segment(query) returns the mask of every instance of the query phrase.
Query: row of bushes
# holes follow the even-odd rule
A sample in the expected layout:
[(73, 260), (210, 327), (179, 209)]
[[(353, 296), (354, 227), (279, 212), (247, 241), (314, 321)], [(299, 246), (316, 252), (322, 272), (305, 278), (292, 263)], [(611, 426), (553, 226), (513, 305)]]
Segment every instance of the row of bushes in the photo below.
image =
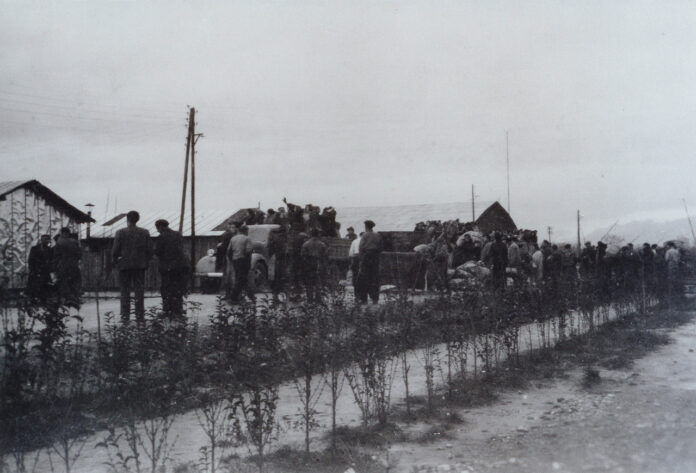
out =
[[(591, 280), (582, 284), (537, 286), (522, 282), (499, 292), (481, 287), (469, 288), (416, 303), (403, 293), (394, 294), (386, 303), (366, 309), (348, 302), (342, 290), (327, 290), (324, 304), (268, 302), (230, 307), (220, 301), (205, 328), (193, 322), (169, 322), (155, 309), (148, 311), (144, 324), (122, 324), (108, 318), (102, 338), (81, 329), (71, 333), (67, 328), (68, 310), (24, 305), (16, 311), (3, 306), (3, 346), (0, 385), (3, 459), (19, 472), (26, 465), (25, 452), (42, 448), (59, 458), (64, 470), (70, 472), (90, 431), (106, 429), (111, 433), (100, 445), (107, 450), (112, 471), (155, 471), (168, 457), (168, 433), (175, 415), (194, 408), (210, 442), (201, 452), (201, 470), (215, 472), (223, 459), (221, 450), (234, 444), (246, 444), (262, 469), (266, 452), (278, 433), (277, 411), (279, 384), (292, 380), (298, 393), (298, 414), (295, 426), (305, 432), (305, 451), (310, 451), (310, 433), (316, 426), (316, 405), (325, 388), (332, 400), (332, 433), (336, 432), (336, 408), (343, 384), (348, 385), (361, 412), (363, 424), (386, 423), (391, 413), (391, 386), (398, 369), (404, 381), (409, 412), (409, 351), (418, 347), (425, 374), (428, 406), (435, 394), (435, 371), (442, 373), (447, 385), (466, 370), (470, 351), (488, 370), (504, 354), (513, 359), (519, 352), (520, 327), (538, 321), (544, 344), (548, 339), (545, 321), (556, 320), (558, 333), (564, 333), (564, 318), (570, 308), (579, 308), (592, 323), (598, 308), (609, 300), (618, 307), (638, 307), (637, 302), (646, 295), (640, 291), (615, 291), (603, 300), (598, 297)], [(189, 303), (189, 312), (201, 309)]]

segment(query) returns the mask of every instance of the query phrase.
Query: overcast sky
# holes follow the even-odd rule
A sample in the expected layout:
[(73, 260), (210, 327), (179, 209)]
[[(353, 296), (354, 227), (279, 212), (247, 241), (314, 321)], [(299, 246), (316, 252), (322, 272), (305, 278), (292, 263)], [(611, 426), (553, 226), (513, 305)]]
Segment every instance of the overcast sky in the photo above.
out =
[(341, 207), (467, 201), (474, 183), (480, 200), (506, 202), (506, 130), (509, 134), (512, 215), (520, 226), (544, 230), (549, 225), (572, 236), (576, 209), (581, 209), (587, 230), (622, 219), (683, 217), (682, 197), (696, 209), (695, 164), (696, 136), (696, 3), (684, 1), (483, 1), (429, 2), (294, 1), (254, 2), (137, 3), (123, 2), (4, 2), (0, 9), (0, 169), (2, 180), (36, 178), (79, 207), (91, 201), (100, 216), (109, 197), (112, 209), (117, 198), (119, 211), (179, 209), (184, 162), (187, 104), (198, 108), (197, 130), (205, 135), (198, 143), (196, 161), (197, 208), (277, 207), (283, 195), (293, 202)]

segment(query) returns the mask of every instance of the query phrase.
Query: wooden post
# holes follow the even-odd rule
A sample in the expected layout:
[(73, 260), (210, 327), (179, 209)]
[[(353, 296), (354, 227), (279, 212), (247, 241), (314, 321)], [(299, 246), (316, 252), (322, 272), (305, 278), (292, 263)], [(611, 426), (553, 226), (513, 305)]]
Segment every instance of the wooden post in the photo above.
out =
[(509, 214), (511, 212), (510, 207), (510, 178), (509, 155), (509, 146), (508, 131), (506, 131), (506, 157), (507, 179), (507, 210)]
[(189, 163), (189, 154), (193, 137), (192, 136), (192, 129), (195, 117), (195, 109), (191, 107), (189, 117), (189, 125), (186, 148), (185, 169), (184, 175), (182, 195), (180, 216), (179, 227), (179, 232), (182, 233), (183, 231), (183, 225), (185, 209), (186, 192), (187, 182)]
[(581, 254), (581, 246), (580, 225), (580, 210), (577, 210), (577, 242), (578, 248), (577, 253), (579, 258)]
[(191, 165), (191, 274), (192, 290), (193, 287), (195, 268), (196, 263), (195, 258), (195, 146), (197, 138), (195, 134), (195, 109), (191, 107), (191, 117), (189, 126), (190, 132), (191, 151), (190, 155)]
[(690, 217), (685, 199), (684, 198), (682, 199), (687, 218), (691, 231), (692, 236), (694, 243), (695, 247), (696, 245), (696, 234)]
[(476, 218), (475, 217), (475, 201), (474, 186), (473, 183), (471, 187), (472, 195), (471, 193), (472, 199), (472, 223), (475, 222)]

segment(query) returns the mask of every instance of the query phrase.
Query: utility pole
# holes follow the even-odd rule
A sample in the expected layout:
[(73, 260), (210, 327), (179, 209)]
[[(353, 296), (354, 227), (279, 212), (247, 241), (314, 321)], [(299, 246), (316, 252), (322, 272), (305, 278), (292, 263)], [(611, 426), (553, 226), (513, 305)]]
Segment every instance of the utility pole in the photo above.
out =
[(510, 178), (509, 155), (509, 141), (508, 132), (506, 129), (506, 152), (507, 174), (507, 210), (509, 214), (510, 212)]
[(684, 206), (688, 222), (690, 226), (691, 231), (693, 240), (694, 240), (694, 245), (696, 245), (696, 233), (694, 232), (694, 228), (690, 217), (685, 199), (684, 198), (682, 199)]
[(195, 109), (191, 107), (188, 122), (189, 123), (186, 148), (185, 168), (182, 194), (179, 227), (179, 232), (183, 234), (183, 227), (185, 210), (186, 194), (187, 183), (189, 163), (189, 155), (191, 147), (195, 117)]
[(196, 261), (195, 244), (196, 239), (195, 226), (195, 146), (199, 138), (204, 135), (200, 133), (196, 135), (195, 131), (195, 115), (191, 129), (191, 268), (192, 286), (195, 272)]
[(580, 210), (577, 210), (577, 244), (578, 250), (577, 248), (578, 257), (580, 257), (581, 253), (581, 244), (580, 219), (581, 215), (580, 214)]
[(474, 186), (472, 183), (471, 189), (472, 195), (471, 193), (472, 201), (472, 223), (475, 222), (476, 218), (475, 217), (475, 201)]
[(549, 226), (547, 228), (548, 236), (548, 240), (550, 244), (551, 242), (552, 228), (553, 227)]
[(179, 232), (183, 234), (183, 230), (186, 200), (186, 194), (188, 181), (189, 163), (190, 161), (190, 168), (191, 178), (190, 182), (191, 192), (191, 270), (192, 283), (195, 272), (196, 259), (195, 258), (195, 162), (195, 145), (202, 134), (196, 134), (195, 129), (196, 120), (195, 113), (195, 108), (191, 107), (189, 113), (188, 129), (184, 175), (179, 226)]
[(189, 124), (190, 128), (191, 144), (191, 237), (191, 276), (192, 288), (194, 279), (196, 259), (195, 258), (195, 146), (197, 138), (195, 134), (195, 108), (191, 107), (191, 123)]

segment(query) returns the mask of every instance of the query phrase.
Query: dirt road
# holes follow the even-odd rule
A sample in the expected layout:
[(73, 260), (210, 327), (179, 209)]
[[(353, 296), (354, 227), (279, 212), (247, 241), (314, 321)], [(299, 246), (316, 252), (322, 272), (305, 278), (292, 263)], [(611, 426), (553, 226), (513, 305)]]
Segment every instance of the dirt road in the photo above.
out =
[(390, 456), (398, 471), (477, 472), (696, 472), (696, 322), (691, 322), (674, 330), (663, 330), (673, 341), (640, 359), (629, 369), (613, 370), (599, 369), (601, 381), (590, 387), (583, 386), (584, 372), (579, 368), (571, 369), (564, 378), (538, 381), (524, 391), (508, 392), (490, 406), (460, 411), (464, 423), (443, 434), (444, 439), (425, 444), (410, 443), (395, 445), (391, 448)]

